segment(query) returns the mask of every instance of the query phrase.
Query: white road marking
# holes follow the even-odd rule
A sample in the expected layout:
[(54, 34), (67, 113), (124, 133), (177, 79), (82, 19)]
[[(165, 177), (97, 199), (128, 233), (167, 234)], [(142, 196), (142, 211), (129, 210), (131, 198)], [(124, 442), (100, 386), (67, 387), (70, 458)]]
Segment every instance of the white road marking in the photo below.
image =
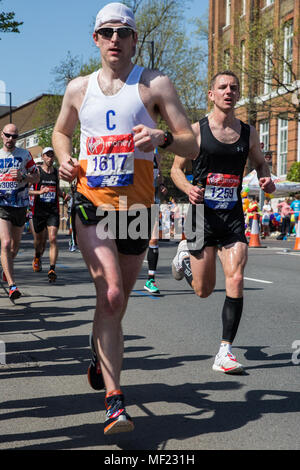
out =
[(276, 254), (280, 254), (292, 256), (300, 256), (300, 253), (283, 252), (282, 252), (276, 252)]
[(252, 281), (256, 282), (269, 284), (273, 284), (273, 282), (269, 281), (256, 279), (245, 277), (244, 278), (245, 280)]

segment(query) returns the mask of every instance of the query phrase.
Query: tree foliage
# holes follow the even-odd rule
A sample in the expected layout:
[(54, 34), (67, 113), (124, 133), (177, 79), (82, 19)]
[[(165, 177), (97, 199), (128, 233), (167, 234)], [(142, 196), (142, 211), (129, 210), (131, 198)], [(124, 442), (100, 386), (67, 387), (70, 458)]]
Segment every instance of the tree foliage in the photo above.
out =
[(294, 162), (291, 166), (288, 172), (287, 176), (287, 180), (290, 181), (296, 182), (300, 182), (300, 162)]
[[(2, 12), (4, 11), (0, 12), (0, 32), (7, 33), (11, 32), (14, 33), (20, 33), (19, 28), (23, 23), (16, 20), (15, 19), (15, 13), (13, 12)], [(2, 0), (0, 0), (1, 4)]]
[[(254, 10), (250, 22), (243, 21), (238, 16), (235, 22), (237, 26), (235, 44), (230, 50), (230, 67), (241, 77), (242, 85), (242, 96), (249, 111), (254, 114), (254, 122), (256, 113), (265, 112), (270, 118), (280, 116), (284, 110), (287, 119), (291, 120), (298, 119), (300, 108), (300, 102), (295, 98), (299, 91), (298, 72), (292, 59), (292, 47), (299, 48), (299, 24), (294, 24), (290, 22), (281, 23), (279, 28), (274, 28), (274, 20), (273, 13), (261, 15), (261, 10)], [(293, 31), (289, 44), (285, 40), (285, 34), (290, 25)], [(226, 68), (228, 58), (223, 50), (218, 52), (223, 55), (223, 63)], [(241, 42), (244, 41), (246, 55), (242, 56)]]

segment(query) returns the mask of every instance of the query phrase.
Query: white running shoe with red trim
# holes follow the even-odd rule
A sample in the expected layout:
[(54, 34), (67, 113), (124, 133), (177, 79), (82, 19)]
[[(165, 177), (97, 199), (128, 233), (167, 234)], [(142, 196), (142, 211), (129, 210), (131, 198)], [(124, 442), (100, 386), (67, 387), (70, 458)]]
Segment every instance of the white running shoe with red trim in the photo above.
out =
[(216, 371), (229, 374), (238, 374), (243, 372), (243, 366), (237, 361), (235, 356), (232, 353), (228, 352), (225, 354), (217, 354), (215, 358), (215, 361), (212, 367), (213, 370)]

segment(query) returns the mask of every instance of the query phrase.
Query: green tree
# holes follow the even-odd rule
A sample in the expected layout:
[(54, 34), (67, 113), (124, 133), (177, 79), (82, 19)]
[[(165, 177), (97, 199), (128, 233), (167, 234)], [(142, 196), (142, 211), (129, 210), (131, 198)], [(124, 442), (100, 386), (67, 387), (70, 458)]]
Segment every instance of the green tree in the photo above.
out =
[(294, 162), (291, 166), (288, 172), (287, 176), (287, 180), (290, 181), (296, 182), (300, 182), (300, 162)]
[[(13, 12), (2, 12), (4, 11), (0, 12), (0, 32), (7, 33), (11, 32), (16, 33), (20, 33), (19, 28), (23, 23), (24, 22), (19, 22), (15, 20), (15, 13)], [(0, 0), (1, 4), (2, 0)]]
[[(294, 23), (290, 21), (282, 22), (278, 28), (274, 28), (274, 13), (273, 9), (269, 14), (261, 14), (261, 9), (252, 11), (252, 17), (250, 22), (243, 21), (238, 17), (236, 22), (237, 28), (235, 43), (230, 50), (230, 67), (241, 77), (242, 87), (242, 96), (249, 111), (251, 119), (255, 124), (257, 113), (264, 112), (270, 117), (279, 117), (284, 111), (288, 120), (299, 120), (300, 102), (297, 98), (300, 92), (299, 81), (299, 70), (297, 70), (295, 60), (293, 63), (292, 54), (293, 49), (299, 49), (300, 25), (294, 17)], [(223, 54), (224, 63), (227, 55), (221, 49), (218, 53)], [(287, 33), (291, 35), (288, 42), (286, 38)], [(243, 41), (245, 48), (240, 47)], [(243, 57), (242, 53), (243, 49), (245, 53)]]

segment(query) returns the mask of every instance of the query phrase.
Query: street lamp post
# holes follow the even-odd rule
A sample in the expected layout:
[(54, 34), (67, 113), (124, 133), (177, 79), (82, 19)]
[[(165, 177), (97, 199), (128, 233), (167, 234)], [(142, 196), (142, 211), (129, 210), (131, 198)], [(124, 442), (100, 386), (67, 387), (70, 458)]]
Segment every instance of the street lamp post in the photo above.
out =
[(12, 93), (10, 92), (3, 92), (1, 91), (0, 93), (7, 94), (9, 95), (9, 111), (10, 119), (10, 123), (12, 123)]
[(151, 68), (154, 69), (154, 41), (144, 40), (139, 40), (139, 42), (144, 43), (142, 44), (146, 43), (151, 45)]

